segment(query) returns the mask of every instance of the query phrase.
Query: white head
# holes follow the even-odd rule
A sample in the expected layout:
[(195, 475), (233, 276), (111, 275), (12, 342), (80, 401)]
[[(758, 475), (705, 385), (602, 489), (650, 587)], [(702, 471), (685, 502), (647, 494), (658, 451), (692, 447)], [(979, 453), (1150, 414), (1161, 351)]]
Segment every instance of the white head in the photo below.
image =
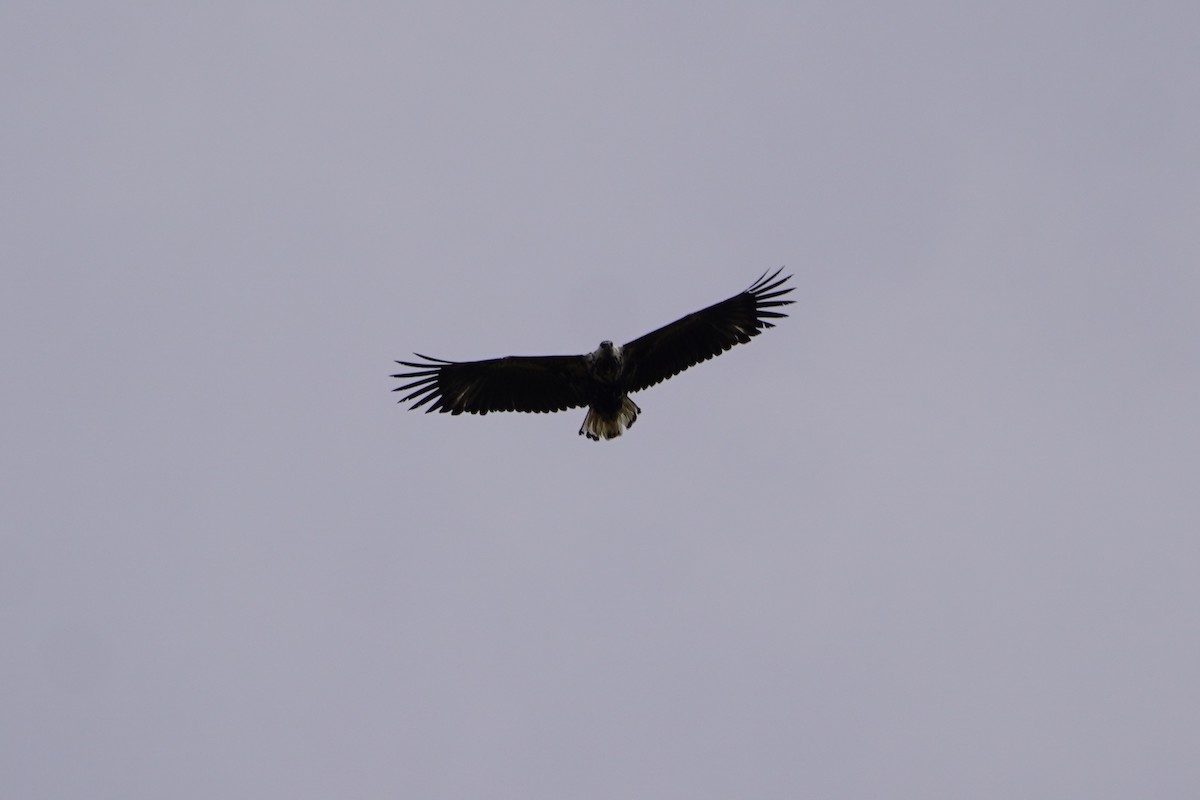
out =
[(622, 348), (609, 340), (603, 340), (596, 351), (590, 354), (591, 369), (594, 376), (603, 380), (613, 380), (621, 373), (622, 361)]

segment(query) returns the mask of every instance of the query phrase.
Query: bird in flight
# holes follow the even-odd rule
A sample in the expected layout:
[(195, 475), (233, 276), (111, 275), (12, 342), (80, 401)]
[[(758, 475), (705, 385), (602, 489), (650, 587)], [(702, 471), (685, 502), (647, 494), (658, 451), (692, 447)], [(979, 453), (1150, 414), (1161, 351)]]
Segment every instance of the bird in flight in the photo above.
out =
[(486, 414), (503, 411), (544, 413), (585, 406), (589, 407), (579, 433), (594, 441), (614, 439), (634, 424), (641, 410), (628, 395), (653, 386), (696, 364), (708, 360), (774, 326), (770, 320), (788, 315), (774, 309), (795, 301), (780, 299), (795, 287), (781, 288), (791, 276), (778, 277), (783, 268), (762, 276), (745, 291), (687, 316), (621, 346), (605, 339), (595, 352), (579, 355), (515, 356), (477, 361), (456, 362), (415, 354), (421, 361), (396, 361), (402, 366), (416, 370), (394, 374), (395, 379), (413, 379), (392, 391), (410, 391), (400, 402), (415, 400), (410, 411), (427, 405), (426, 412)]

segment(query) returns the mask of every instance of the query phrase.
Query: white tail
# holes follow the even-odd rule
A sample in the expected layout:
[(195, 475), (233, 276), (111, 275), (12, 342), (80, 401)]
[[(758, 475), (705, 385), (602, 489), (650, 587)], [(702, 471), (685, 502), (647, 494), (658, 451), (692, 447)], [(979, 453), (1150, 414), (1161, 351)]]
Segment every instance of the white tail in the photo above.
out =
[(620, 408), (616, 414), (609, 418), (603, 417), (590, 407), (579, 431), (579, 435), (586, 435), (588, 439), (598, 441), (602, 439), (606, 440), (619, 437), (625, 429), (632, 427), (638, 416), (640, 409), (630, 398), (624, 397)]

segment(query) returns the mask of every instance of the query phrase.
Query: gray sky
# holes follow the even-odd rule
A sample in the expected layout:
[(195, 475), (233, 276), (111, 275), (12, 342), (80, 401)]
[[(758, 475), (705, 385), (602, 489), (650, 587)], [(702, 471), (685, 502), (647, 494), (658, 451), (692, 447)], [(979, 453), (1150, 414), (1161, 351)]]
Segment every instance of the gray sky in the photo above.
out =
[[(1200, 13), (1194, 3), (846, 4), (54, 3), (9, 1), (0, 6), (3, 423), (0, 570), (0, 796), (16, 798), (1063, 798), (1193, 797), (1200, 789), (1200, 492)], [(644, 413), (628, 436), (598, 445), (575, 435), (583, 415), (423, 416), (394, 405), (392, 361), (416, 351), (453, 359), (591, 351), (603, 337), (623, 342), (734, 293), (781, 264), (796, 275), (792, 316), (761, 338), (636, 397)]]

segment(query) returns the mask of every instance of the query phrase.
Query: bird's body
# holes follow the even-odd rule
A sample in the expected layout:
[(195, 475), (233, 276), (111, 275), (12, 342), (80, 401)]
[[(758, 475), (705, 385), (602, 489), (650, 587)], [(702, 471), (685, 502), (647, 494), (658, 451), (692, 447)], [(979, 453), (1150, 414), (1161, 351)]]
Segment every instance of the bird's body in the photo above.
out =
[(400, 401), (415, 400), (412, 409), (428, 404), (427, 412), (486, 414), (490, 411), (552, 412), (585, 405), (589, 408), (579, 433), (595, 440), (616, 438), (636, 421), (641, 409), (627, 396), (656, 384), (739, 343), (745, 343), (786, 313), (769, 310), (794, 301), (777, 299), (794, 289), (781, 287), (790, 276), (777, 279), (780, 271), (763, 276), (744, 292), (688, 316), (619, 347), (606, 339), (595, 352), (576, 356), (518, 356), (470, 362), (454, 362), (418, 355), (424, 362), (396, 362), (418, 371), (395, 374), (395, 378), (414, 379), (393, 391), (413, 390)]
[(623, 385), (624, 362), (623, 349), (608, 340), (604, 340), (595, 352), (584, 356), (586, 368), (591, 379), (588, 385), (588, 412), (579, 432), (593, 440), (616, 438), (636, 421), (640, 408), (629, 398)]

